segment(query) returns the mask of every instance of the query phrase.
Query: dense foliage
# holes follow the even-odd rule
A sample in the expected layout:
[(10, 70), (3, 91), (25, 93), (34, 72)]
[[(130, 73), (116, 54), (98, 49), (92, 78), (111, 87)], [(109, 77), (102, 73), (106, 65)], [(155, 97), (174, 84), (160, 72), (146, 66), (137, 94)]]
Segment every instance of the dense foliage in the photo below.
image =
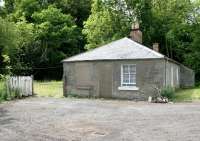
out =
[[(91, 1), (89, 0), (21, 0), (5, 0), (5, 6), (0, 8), (0, 13), (2, 18), (0, 20), (5, 21), (0, 23), (0, 29), (5, 29), (5, 27), (9, 29), (9, 33), (4, 30), (1, 31), (11, 35), (0, 34), (0, 42), (4, 43), (1, 48), (0, 52), (1, 56), (0, 60), (2, 65), (0, 67), (2, 71), (0, 73), (4, 75), (8, 71), (14, 74), (19, 74), (23, 75), (34, 74), (36, 79), (60, 79), (62, 75), (62, 67), (61, 60), (65, 58), (76, 54), (84, 51), (84, 47), (86, 40), (82, 33), (83, 25), (83, 21), (87, 20), (90, 13)], [(8, 47), (10, 52), (3, 51)]]
[(131, 24), (136, 21), (139, 21), (141, 29), (143, 33), (143, 44), (149, 47), (155, 42), (159, 42), (161, 47), (161, 52), (167, 56), (176, 60), (195, 70), (196, 74), (196, 80), (200, 81), (200, 25), (200, 2), (196, 0), (110, 0), (5, 0), (5, 6), (0, 8), (0, 59), (1, 67), (0, 74), (14, 73), (15, 74), (34, 74), (36, 78), (40, 79), (61, 78), (62, 70), (60, 61), (64, 58), (82, 52), (86, 49), (91, 49), (106, 43), (129, 35)]

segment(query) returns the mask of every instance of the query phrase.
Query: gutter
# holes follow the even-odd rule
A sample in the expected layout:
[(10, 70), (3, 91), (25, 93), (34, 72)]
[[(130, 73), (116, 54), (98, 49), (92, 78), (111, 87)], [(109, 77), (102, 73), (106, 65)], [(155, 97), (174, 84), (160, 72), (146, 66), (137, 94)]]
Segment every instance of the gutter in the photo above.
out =
[(166, 59), (166, 61), (169, 61), (174, 63), (180, 66), (182, 66), (193, 71), (194, 71), (194, 70), (176, 61), (172, 59), (165, 56), (164, 59)]

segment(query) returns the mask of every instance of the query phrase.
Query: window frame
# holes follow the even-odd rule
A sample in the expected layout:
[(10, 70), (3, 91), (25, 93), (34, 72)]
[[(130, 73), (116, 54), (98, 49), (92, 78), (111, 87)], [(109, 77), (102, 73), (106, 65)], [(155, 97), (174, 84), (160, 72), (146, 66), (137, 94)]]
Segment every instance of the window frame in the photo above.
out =
[[(135, 87), (136, 85), (136, 77), (137, 73), (136, 64), (121, 64), (121, 87)], [(128, 81), (128, 83), (124, 83), (124, 74), (128, 75), (129, 80), (128, 78), (129, 83)], [(131, 73), (130, 68), (130, 66), (134, 66), (135, 68), (135, 72), (133, 73)], [(128, 73), (124, 73), (124, 66), (128, 66)], [(134, 80), (132, 83), (130, 77), (132, 75), (136, 76), (135, 77), (133, 80), (135, 79), (135, 83)]]

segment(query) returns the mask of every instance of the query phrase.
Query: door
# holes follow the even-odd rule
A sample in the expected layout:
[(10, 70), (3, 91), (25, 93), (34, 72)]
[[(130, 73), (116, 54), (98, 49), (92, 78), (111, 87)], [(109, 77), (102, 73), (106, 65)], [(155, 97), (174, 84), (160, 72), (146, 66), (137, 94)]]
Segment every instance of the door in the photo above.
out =
[(99, 82), (100, 80), (99, 85), (100, 97), (107, 98), (111, 98), (112, 96), (112, 89), (113, 73), (112, 64), (103, 64), (99, 69), (99, 75), (100, 73), (99, 79), (100, 77)]

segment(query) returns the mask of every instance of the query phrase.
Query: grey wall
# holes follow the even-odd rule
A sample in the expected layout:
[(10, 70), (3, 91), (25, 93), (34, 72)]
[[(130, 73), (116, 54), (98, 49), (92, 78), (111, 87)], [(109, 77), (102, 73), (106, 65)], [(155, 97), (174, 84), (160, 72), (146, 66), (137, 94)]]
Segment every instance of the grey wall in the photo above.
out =
[[(77, 94), (81, 96), (88, 96), (112, 98), (134, 99), (137, 100), (147, 100), (148, 96), (154, 96), (156, 93), (156, 87), (160, 88), (164, 86), (165, 82), (165, 61), (160, 59), (156, 59), (152, 60), (141, 60), (119, 61), (92, 61), (68, 63), (64, 63), (64, 73), (63, 77), (64, 81), (64, 95), (71, 94)], [(118, 88), (121, 84), (121, 64), (136, 64), (136, 86), (140, 89), (136, 91), (118, 90)]]
[[(113, 97), (120, 98), (130, 99), (143, 100), (148, 100), (146, 99), (150, 96), (154, 96), (157, 92), (156, 88), (161, 88), (164, 84), (164, 72), (165, 74), (164, 67), (164, 60), (135, 60), (131, 61), (120, 61), (114, 62), (114, 70), (115, 70), (113, 74), (114, 74), (113, 81)], [(136, 64), (136, 86), (140, 89), (137, 91), (127, 91), (121, 90), (123, 91), (118, 90), (118, 88), (120, 85), (120, 70), (121, 64)]]
[(64, 95), (71, 94), (75, 94), (81, 96), (97, 96), (99, 95), (98, 86), (99, 86), (98, 73), (96, 73), (96, 67), (94, 63), (90, 62), (89, 63), (85, 62), (78, 62), (76, 63), (64, 63), (63, 67), (64, 69), (63, 75), (64, 87)]
[(181, 87), (184, 87), (182, 88), (187, 87), (193, 87), (195, 84), (195, 75), (194, 71), (182, 65), (180, 65), (180, 70), (181, 80), (180, 78)]
[(166, 86), (170, 86), (172, 87), (179, 88), (180, 86), (180, 66), (170, 61), (167, 61), (166, 59), (166, 80), (165, 82)]

